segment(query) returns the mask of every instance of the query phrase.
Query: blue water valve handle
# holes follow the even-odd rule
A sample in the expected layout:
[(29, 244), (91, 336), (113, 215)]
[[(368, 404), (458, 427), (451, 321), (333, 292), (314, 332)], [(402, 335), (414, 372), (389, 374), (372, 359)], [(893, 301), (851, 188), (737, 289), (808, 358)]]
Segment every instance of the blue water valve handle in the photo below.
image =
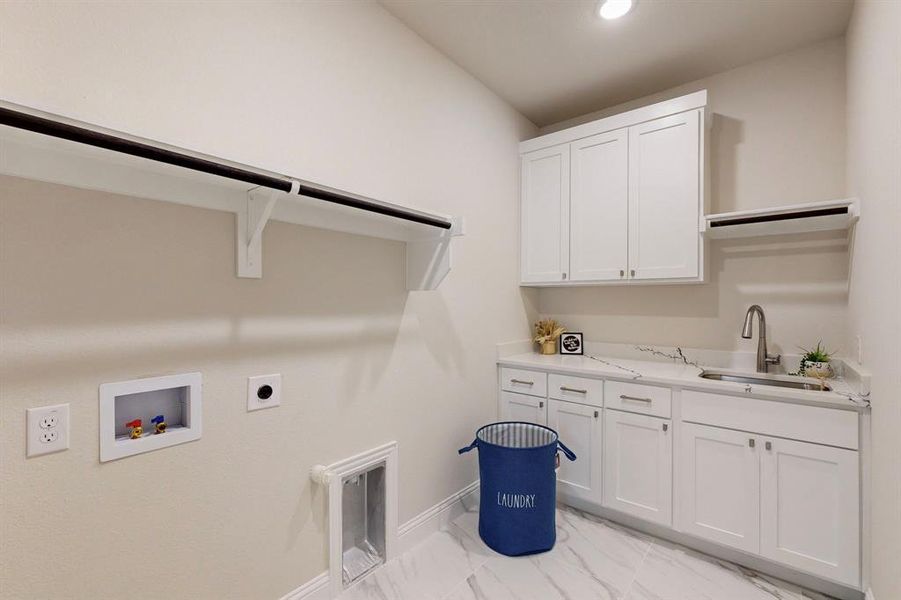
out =
[(164, 415), (158, 415), (151, 419), (151, 423), (153, 423), (155, 427), (155, 433), (158, 434), (166, 432), (167, 425), (164, 419)]

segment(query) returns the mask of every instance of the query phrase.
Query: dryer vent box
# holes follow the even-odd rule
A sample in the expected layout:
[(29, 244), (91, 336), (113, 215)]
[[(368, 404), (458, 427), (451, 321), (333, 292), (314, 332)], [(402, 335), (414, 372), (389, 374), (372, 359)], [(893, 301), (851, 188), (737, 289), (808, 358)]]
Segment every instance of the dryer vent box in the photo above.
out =
[[(141, 379), (100, 385), (100, 461), (105, 462), (199, 439), (201, 435), (202, 378), (200, 372)], [(137, 433), (132, 425), (139, 421), (142, 429)], [(156, 427), (161, 416), (165, 426)]]

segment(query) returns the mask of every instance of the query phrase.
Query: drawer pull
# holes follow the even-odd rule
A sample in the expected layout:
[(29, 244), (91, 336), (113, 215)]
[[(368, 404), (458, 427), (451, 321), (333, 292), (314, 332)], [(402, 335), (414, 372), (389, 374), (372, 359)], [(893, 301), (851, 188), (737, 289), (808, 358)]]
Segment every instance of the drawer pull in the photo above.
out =
[(596, 420), (599, 416), (599, 411), (594, 411), (594, 417)]
[(539, 408), (544, 408), (544, 402), (542, 401), (543, 402), (539, 402)]
[(772, 449), (772, 444), (770, 441), (766, 441), (768, 442), (765, 442), (765, 449), (769, 451), (773, 450)]
[(587, 394), (588, 391), (586, 389), (582, 389), (572, 388), (565, 386), (560, 386), (561, 391), (578, 393), (583, 394)]
[(752, 438), (749, 438), (749, 447), (751, 448), (755, 448), (756, 442), (756, 440)]
[(647, 398), (637, 397), (626, 395), (620, 395), (620, 400), (626, 400), (642, 402), (647, 403), (652, 403), (652, 398)]
[(522, 380), (513, 378), (515, 379), (510, 379), (511, 383), (517, 384), (530, 385), (530, 386), (535, 384), (534, 383), (533, 381)]
[(666, 423), (665, 422), (662, 426), (663, 431), (666, 432), (668, 431), (668, 424)]

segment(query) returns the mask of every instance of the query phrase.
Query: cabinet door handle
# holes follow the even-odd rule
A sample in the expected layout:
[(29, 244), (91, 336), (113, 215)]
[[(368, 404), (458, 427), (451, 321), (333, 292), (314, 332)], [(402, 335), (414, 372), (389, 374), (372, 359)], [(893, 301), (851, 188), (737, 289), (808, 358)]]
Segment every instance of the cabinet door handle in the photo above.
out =
[(562, 391), (579, 393), (583, 394), (587, 394), (587, 390), (584, 389), (570, 388), (566, 386), (560, 386), (560, 390)]
[(765, 442), (765, 449), (769, 451), (772, 450), (772, 444), (770, 441), (766, 441), (768, 442)]
[(637, 272), (633, 269), (631, 270), (630, 271), (630, 275), (631, 277), (635, 277), (636, 273)]
[(621, 269), (619, 272), (620, 277), (624, 277), (626, 271)]
[(599, 411), (594, 411), (594, 417), (596, 420), (599, 416)]
[(668, 425), (669, 424), (666, 423), (662, 424), (662, 430), (665, 432), (669, 431), (668, 430)]
[(517, 379), (510, 379), (511, 383), (517, 384), (530, 385), (534, 385), (534, 381), (529, 381)]
[(620, 400), (626, 400), (642, 402), (647, 403), (652, 403), (652, 398), (647, 398), (637, 397), (626, 395), (620, 395)]
[(539, 403), (539, 408), (544, 408), (544, 402), (542, 401), (540, 402)]
[(562, 273), (562, 279), (565, 280), (567, 279), (567, 273), (563, 272), (565, 273)]
[(755, 448), (756, 442), (756, 440), (752, 438), (749, 438), (749, 447), (751, 448)]

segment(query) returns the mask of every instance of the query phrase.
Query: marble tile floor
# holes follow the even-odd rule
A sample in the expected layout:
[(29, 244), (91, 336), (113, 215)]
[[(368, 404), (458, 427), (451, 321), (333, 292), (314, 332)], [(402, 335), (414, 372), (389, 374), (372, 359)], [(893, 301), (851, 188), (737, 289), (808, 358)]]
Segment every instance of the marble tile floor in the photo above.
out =
[(410, 551), (375, 571), (341, 595), (340, 600), (829, 600), (824, 596), (700, 553), (626, 528), (606, 520), (570, 508), (560, 507), (557, 512), (557, 544), (552, 551), (537, 555), (513, 558), (500, 555), (487, 548), (478, 536), (478, 512), (469, 511)]

